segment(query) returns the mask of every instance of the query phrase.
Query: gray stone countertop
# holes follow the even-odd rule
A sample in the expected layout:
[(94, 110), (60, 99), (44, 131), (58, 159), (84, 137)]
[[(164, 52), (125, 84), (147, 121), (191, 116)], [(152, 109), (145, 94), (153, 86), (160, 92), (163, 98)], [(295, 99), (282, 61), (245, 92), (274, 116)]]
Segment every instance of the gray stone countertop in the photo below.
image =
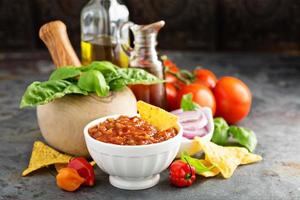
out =
[(42, 140), (36, 120), (35, 109), (18, 109), (20, 99), (27, 85), (36, 80), (45, 80), (53, 67), (47, 55), (39, 56), (28, 53), (0, 55), (0, 200), (37, 199), (50, 199), (63, 200), (70, 199), (77, 200), (99, 199), (103, 200), (108, 199), (174, 199), (251, 200), (257, 199), (264, 200), (274, 200), (281, 199), (300, 200), (300, 57), (275, 55), (233, 54), (212, 54), (192, 52), (167, 52), (170, 58), (184, 68), (191, 69), (197, 65), (202, 65), (212, 70), (219, 76), (231, 75), (242, 79), (250, 88), (253, 94), (253, 104), (250, 116), (239, 124), (252, 129), (257, 133), (258, 141), (256, 153), (262, 155), (264, 160), (259, 163), (239, 167), (231, 178), (226, 180), (219, 177), (211, 178), (205, 178), (199, 177), (195, 184), (188, 188), (180, 189), (170, 186), (168, 180), (168, 171), (161, 173), (161, 179), (158, 185), (150, 189), (139, 191), (128, 191), (115, 188), (109, 184), (107, 175), (96, 167), (96, 184), (93, 188), (85, 187), (74, 193), (64, 192), (55, 185), (55, 173), (53, 169), (43, 169), (27, 177), (21, 177), (22, 170), (27, 167), (34, 140)]

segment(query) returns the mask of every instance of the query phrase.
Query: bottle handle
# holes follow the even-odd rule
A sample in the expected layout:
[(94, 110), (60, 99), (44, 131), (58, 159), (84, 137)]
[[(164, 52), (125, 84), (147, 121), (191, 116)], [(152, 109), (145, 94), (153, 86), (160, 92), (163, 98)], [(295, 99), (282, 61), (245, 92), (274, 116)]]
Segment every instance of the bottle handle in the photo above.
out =
[(123, 29), (128, 26), (130, 28), (133, 24), (134, 26), (134, 23), (130, 21), (126, 22), (125, 22), (121, 24), (117, 30), (118, 31), (117, 36), (117, 43), (120, 44), (121, 47), (124, 52), (125, 52), (128, 57), (130, 57), (131, 53), (133, 50), (134, 49), (130, 46), (131, 45), (127, 43), (123, 43), (121, 42), (122, 36), (121, 34)]

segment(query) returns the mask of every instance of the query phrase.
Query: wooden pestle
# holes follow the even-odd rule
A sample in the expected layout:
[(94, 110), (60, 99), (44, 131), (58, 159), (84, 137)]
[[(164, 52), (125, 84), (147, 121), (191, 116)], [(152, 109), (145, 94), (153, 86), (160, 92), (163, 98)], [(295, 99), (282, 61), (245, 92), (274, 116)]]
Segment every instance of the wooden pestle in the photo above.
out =
[(61, 21), (53, 21), (48, 23), (47, 23), (42, 26), (39, 31), (39, 36), (43, 42), (44, 42), (48, 49), (51, 55), (52, 59), (54, 63), (57, 68), (64, 66), (70, 65), (75, 66), (81, 66), (81, 63), (76, 54), (71, 44), (68, 36), (67, 33), (65, 24)]

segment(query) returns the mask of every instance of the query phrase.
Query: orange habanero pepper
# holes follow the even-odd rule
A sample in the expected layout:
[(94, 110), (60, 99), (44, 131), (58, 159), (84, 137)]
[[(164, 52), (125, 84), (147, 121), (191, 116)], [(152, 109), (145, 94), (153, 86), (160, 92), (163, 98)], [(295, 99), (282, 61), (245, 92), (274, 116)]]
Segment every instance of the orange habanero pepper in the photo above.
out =
[(75, 169), (67, 167), (59, 170), (58, 174), (56, 177), (56, 182), (59, 188), (60, 188), (67, 191), (74, 191), (79, 188), (81, 184), (85, 182), (85, 179), (80, 176), (78, 172)]

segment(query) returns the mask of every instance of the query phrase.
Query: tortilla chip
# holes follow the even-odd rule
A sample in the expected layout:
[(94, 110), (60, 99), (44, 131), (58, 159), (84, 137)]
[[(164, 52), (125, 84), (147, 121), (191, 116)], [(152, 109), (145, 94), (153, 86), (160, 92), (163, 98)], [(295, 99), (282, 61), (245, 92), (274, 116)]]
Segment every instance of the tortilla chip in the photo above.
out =
[[(54, 165), (57, 172), (59, 172), (59, 170), (68, 166), (68, 163), (57, 163)], [(88, 162), (93, 166), (96, 165), (96, 162), (94, 161), (90, 161), (92, 162)]]
[(262, 160), (262, 157), (260, 155), (249, 153), (248, 155), (247, 153), (241, 161), (241, 164), (244, 165), (244, 164), (248, 164), (260, 161)]
[(166, 111), (160, 108), (149, 104), (142, 101), (138, 101), (137, 104), (137, 108), (140, 115), (142, 119), (143, 119), (155, 127), (159, 130), (164, 130), (175, 127), (177, 130), (178, 128), (178, 123), (177, 125), (178, 119), (178, 117), (177, 116)]
[(190, 156), (194, 155), (199, 152), (203, 150), (202, 149), (199, 142), (197, 140), (193, 140), (192, 143), (189, 148), (185, 150), (188, 154), (188, 155), (192, 155)]
[(200, 146), (203, 150), (205, 154), (205, 160), (207, 161), (216, 167), (221, 173), (224, 178), (230, 178), (237, 167), (238, 165), (242, 164), (246, 164), (259, 161), (262, 159), (261, 156), (250, 153), (249, 153), (247, 149), (242, 147), (226, 147), (220, 146), (208, 141), (208, 142), (203, 141), (200, 137), (195, 137), (195, 140), (198, 141)]
[(64, 154), (61, 153), (44, 144), (44, 143), (40, 141), (36, 141), (33, 146), (32, 153), (29, 164), (28, 168), (23, 171), (22, 176), (25, 176), (32, 172), (36, 170), (53, 164), (60, 163), (68, 163), (69, 161), (72, 157), (68, 155)]

